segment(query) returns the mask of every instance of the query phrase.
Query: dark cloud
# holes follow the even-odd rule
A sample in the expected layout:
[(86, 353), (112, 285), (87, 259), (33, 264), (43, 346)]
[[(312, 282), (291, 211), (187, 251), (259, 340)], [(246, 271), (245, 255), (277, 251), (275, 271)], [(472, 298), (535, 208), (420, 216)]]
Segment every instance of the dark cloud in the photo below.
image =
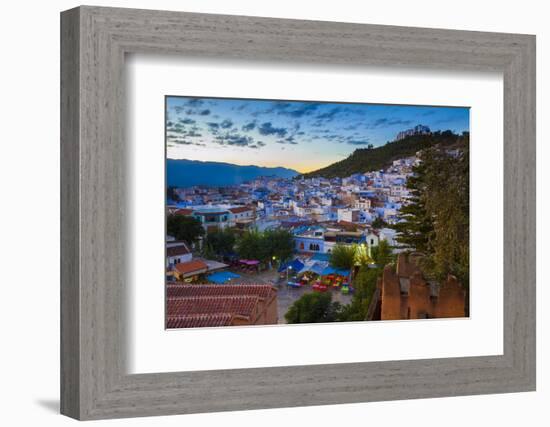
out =
[(224, 129), (227, 129), (233, 126), (233, 122), (231, 120), (227, 119), (225, 120), (224, 120), (220, 123), (220, 127)]
[(280, 102), (274, 102), (271, 111), (282, 111), (286, 110), (292, 106), (293, 105), (289, 102), (282, 102), (278, 101)]
[(370, 142), (369, 140), (365, 138), (366, 139), (345, 139), (345, 143), (352, 145), (366, 145), (370, 144)]
[(201, 146), (205, 148), (206, 144), (198, 142), (187, 140), (189, 139), (179, 137), (173, 138), (169, 137), (167, 141), (168, 145), (173, 147), (176, 146), (180, 145), (191, 146)]
[(253, 122), (248, 123), (242, 126), (242, 130), (247, 132), (253, 130), (256, 126), (256, 122), (253, 121)]
[(377, 127), (385, 125), (387, 125), (389, 119), (385, 118), (381, 118), (376, 120), (372, 123), (372, 124), (373, 127)]
[(254, 144), (254, 139), (248, 136), (244, 135), (236, 134), (231, 134), (229, 133), (224, 135), (220, 135), (216, 137), (216, 141), (221, 145), (225, 145), (245, 147), (250, 146)]
[(286, 143), (294, 145), (296, 145), (299, 143), (295, 140), (294, 136), (287, 136), (289, 137), (285, 138)]
[(210, 129), (210, 130), (214, 132), (218, 130), (220, 126), (220, 124), (216, 122), (208, 122), (207, 124)]
[(167, 125), (166, 131), (170, 133), (181, 134), (185, 133), (185, 129), (182, 125), (178, 124), (174, 124), (176, 125), (168, 126)]
[(318, 114), (315, 119), (331, 121), (335, 116), (341, 112), (342, 112), (342, 108), (338, 107), (335, 107), (330, 110), (324, 113)]
[[(191, 119), (186, 118), (180, 119), (176, 123), (169, 121), (166, 128), (168, 137), (199, 137), (203, 135), (200, 133), (201, 129), (197, 126), (193, 124), (197, 123)], [(193, 125), (189, 129), (188, 125)]]
[(387, 126), (403, 125), (404, 126), (410, 125), (412, 123), (411, 120), (405, 120), (394, 118), (381, 118), (376, 120), (366, 127), (373, 128), (377, 128)]
[(204, 101), (199, 99), (192, 99), (188, 101), (183, 105), (178, 105), (173, 107), (173, 108), (177, 115), (184, 113), (188, 115), (209, 115), (211, 111), (208, 109), (201, 109), (201, 107), (204, 103)]
[(187, 101), (186, 105), (190, 107), (199, 107), (203, 105), (204, 103), (204, 101), (202, 99), (198, 98), (192, 98)]
[(276, 143), (281, 144), (286, 144), (297, 145), (298, 143), (294, 138), (293, 136), (289, 136), (287, 137), (282, 139), (278, 139), (276, 142)]
[(252, 116), (257, 117), (261, 115), (268, 114), (276, 114), (290, 117), (294, 118), (298, 118), (309, 115), (313, 114), (317, 110), (321, 103), (308, 102), (287, 102), (277, 101), (272, 103), (271, 107), (263, 110), (258, 110), (251, 113)]
[(284, 103), (280, 104), (276, 104), (276, 108), (277, 114), (288, 116), (295, 118), (299, 118), (305, 116), (313, 114), (322, 104), (318, 103), (300, 103), (296, 104), (290, 103)]
[(278, 128), (273, 126), (271, 122), (265, 122), (259, 126), (258, 130), (261, 135), (275, 135), (281, 138), (286, 137), (287, 133), (288, 132), (286, 128)]

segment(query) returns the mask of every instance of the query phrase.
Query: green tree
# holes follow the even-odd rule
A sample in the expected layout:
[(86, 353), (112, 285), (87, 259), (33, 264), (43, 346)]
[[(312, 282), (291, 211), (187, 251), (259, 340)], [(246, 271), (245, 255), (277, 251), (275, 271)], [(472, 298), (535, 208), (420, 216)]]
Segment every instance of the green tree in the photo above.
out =
[(294, 242), (292, 233), (290, 231), (282, 229), (275, 230), (267, 230), (262, 235), (262, 243), (266, 249), (266, 255), (270, 260), (274, 258), (279, 262), (283, 262), (291, 257), (294, 251)]
[(291, 305), (285, 316), (286, 321), (291, 324), (300, 323), (310, 323), (333, 322), (338, 320), (341, 306), (338, 302), (332, 302), (332, 295), (330, 292), (322, 293), (313, 292), (304, 294)]
[(372, 221), (371, 226), (376, 229), (380, 229), (385, 227), (388, 225), (382, 218), (378, 217), (377, 217)]
[(369, 253), (368, 247), (364, 244), (361, 244), (356, 246), (355, 251), (355, 265), (364, 266), (365, 266), (372, 263), (373, 261)]
[[(402, 220), (393, 227), (398, 233), (397, 241), (406, 247), (425, 253), (430, 253), (432, 250), (432, 243), (434, 232), (433, 218), (427, 210), (426, 203), (427, 175), (431, 166), (426, 161), (422, 161), (419, 165), (413, 168), (413, 176), (409, 177), (407, 181), (407, 188), (410, 190), (411, 196), (410, 202), (401, 207), (399, 217)], [(429, 154), (426, 154), (426, 159)]]
[(366, 320), (368, 309), (372, 300), (373, 295), (376, 289), (377, 280), (382, 271), (382, 268), (371, 268), (363, 265), (360, 269), (354, 281), (354, 287), (355, 289), (351, 303), (342, 307), (338, 314), (338, 321), (361, 321)]
[(444, 165), (439, 170), (435, 169), (430, 183), (427, 207), (434, 217), (434, 229), (433, 252), (428, 259), (430, 269), (434, 276), (440, 280), (444, 280), (448, 274), (455, 275), (464, 286), (469, 287), (469, 154), (467, 148), (458, 157), (452, 156), (443, 156), (437, 162)]
[(195, 243), (200, 237), (204, 235), (204, 230), (199, 220), (189, 216), (177, 215), (169, 215), (167, 219), (167, 233), (172, 236), (189, 244)]
[(262, 260), (266, 259), (267, 255), (267, 251), (263, 244), (263, 241), (261, 233), (254, 229), (250, 230), (246, 230), (237, 241), (236, 250), (240, 257), (246, 259), (251, 259)]
[(329, 260), (330, 265), (335, 268), (344, 269), (351, 269), (355, 266), (356, 260), (356, 245), (347, 245), (337, 244), (333, 247)]
[(392, 252), (391, 246), (389, 244), (386, 240), (380, 240), (378, 245), (371, 247), (371, 256), (374, 262), (377, 266), (382, 268), (386, 265), (394, 261), (394, 256)]
[(425, 256), (422, 265), (425, 274), (444, 281), (448, 274), (454, 274), (464, 286), (468, 288), (469, 266), (469, 155), (467, 141), (470, 135), (464, 134), (466, 142), (457, 152), (451, 153), (439, 147), (432, 147), (422, 152), (420, 165), (414, 169), (414, 176), (407, 181), (413, 195), (411, 203), (401, 209), (401, 221), (396, 227), (398, 234), (398, 241), (410, 249), (422, 252)]
[(251, 259), (255, 259), (266, 262), (271, 262), (274, 258), (280, 262), (284, 261), (291, 257), (294, 250), (294, 243), (292, 234), (286, 230), (268, 230), (264, 232), (258, 232), (255, 228), (244, 232), (242, 236), (238, 239), (236, 247), (238, 255), (242, 258)]
[(230, 229), (225, 229), (221, 230), (218, 230), (207, 233), (205, 243), (205, 247), (216, 257), (221, 257), (225, 255), (233, 252), (236, 240), (235, 233)]
[(207, 259), (214, 259), (218, 257), (218, 255), (214, 250), (211, 244), (206, 243), (203, 245), (202, 252), (202, 256)]

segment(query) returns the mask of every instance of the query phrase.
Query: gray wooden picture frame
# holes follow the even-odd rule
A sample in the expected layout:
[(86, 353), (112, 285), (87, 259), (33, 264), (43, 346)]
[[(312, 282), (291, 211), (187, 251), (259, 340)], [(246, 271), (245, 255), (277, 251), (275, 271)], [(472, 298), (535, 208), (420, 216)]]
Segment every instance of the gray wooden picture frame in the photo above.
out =
[[(508, 34), (232, 16), (82, 6), (61, 13), (61, 413), (80, 420), (221, 411), (527, 391), (535, 390), (535, 36)], [(126, 173), (124, 60), (127, 53), (159, 53), (204, 57), (269, 60), (305, 63), (429, 68), (455, 70), (486, 70), (504, 73), (504, 354), (496, 356), (436, 359), (128, 375), (126, 371), (125, 276), (126, 227), (124, 222)]]

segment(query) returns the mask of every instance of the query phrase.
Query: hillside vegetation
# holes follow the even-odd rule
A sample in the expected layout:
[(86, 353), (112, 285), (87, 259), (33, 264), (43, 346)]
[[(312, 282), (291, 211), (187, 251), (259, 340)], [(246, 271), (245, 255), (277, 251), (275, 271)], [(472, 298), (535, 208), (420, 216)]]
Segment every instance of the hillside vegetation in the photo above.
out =
[(467, 133), (463, 135), (457, 135), (450, 131), (438, 132), (427, 135), (416, 135), (410, 136), (398, 141), (389, 142), (382, 146), (374, 148), (364, 148), (355, 150), (350, 156), (345, 159), (330, 165), (324, 168), (304, 174), (305, 177), (310, 177), (321, 176), (326, 178), (341, 177), (346, 177), (356, 173), (363, 173), (377, 170), (385, 168), (390, 165), (394, 160), (415, 155), (416, 152), (427, 148), (437, 146), (450, 149), (459, 147), (467, 143), (469, 136)]

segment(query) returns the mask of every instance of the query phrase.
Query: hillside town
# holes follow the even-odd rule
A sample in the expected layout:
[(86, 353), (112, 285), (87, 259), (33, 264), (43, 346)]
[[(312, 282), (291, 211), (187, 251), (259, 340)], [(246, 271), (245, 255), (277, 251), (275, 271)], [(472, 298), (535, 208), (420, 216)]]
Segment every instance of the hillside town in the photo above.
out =
[[(453, 278), (439, 299), (440, 285), (424, 279), (413, 260), (397, 240), (395, 225), (400, 221), (399, 211), (410, 202), (411, 194), (406, 184), (420, 160), (420, 152), (412, 156), (397, 159), (384, 169), (354, 174), (342, 178), (304, 177), (286, 178), (263, 176), (238, 185), (221, 187), (199, 186), (171, 189), (167, 207), (167, 216), (171, 218), (192, 218), (202, 229), (199, 238), (191, 244), (180, 240), (168, 232), (166, 239), (167, 305), (167, 327), (173, 328), (286, 323), (295, 302), (308, 293), (331, 293), (331, 300), (340, 307), (352, 304), (357, 267), (339, 268), (330, 261), (335, 248), (347, 247), (364, 253), (369, 268), (381, 267), (375, 281), (377, 287), (370, 289), (368, 315), (362, 320), (393, 319), (435, 317), (464, 317), (464, 293)], [(291, 251), (279, 257), (275, 251), (267, 260), (253, 253), (245, 258), (236, 250), (234, 241), (224, 250), (213, 250), (207, 245), (208, 236), (223, 235), (227, 231), (233, 234), (284, 232), (291, 238)], [(396, 266), (389, 269), (377, 265), (373, 250), (381, 247), (383, 242)], [(405, 301), (403, 297), (414, 291), (417, 286), (423, 298), (415, 295)], [(381, 304), (385, 288), (387, 296), (387, 305)], [(424, 126), (415, 130), (420, 134), (427, 132)]]
[[(412, 167), (419, 161), (415, 156), (394, 161), (391, 167), (384, 170), (352, 175), (345, 178), (314, 178), (288, 179), (264, 177), (234, 187), (195, 187), (174, 189), (180, 201), (167, 205), (168, 214), (190, 216), (199, 220), (206, 232), (228, 228), (244, 229), (253, 227), (261, 231), (268, 229), (285, 228), (293, 233), (296, 251), (300, 253), (329, 253), (336, 243), (367, 243), (371, 246), (377, 246), (379, 239), (387, 240), (391, 246), (395, 246), (395, 233), (391, 226), (396, 223), (399, 210), (409, 197), (409, 192), (405, 186)], [(373, 223), (386, 226), (373, 228)]]

